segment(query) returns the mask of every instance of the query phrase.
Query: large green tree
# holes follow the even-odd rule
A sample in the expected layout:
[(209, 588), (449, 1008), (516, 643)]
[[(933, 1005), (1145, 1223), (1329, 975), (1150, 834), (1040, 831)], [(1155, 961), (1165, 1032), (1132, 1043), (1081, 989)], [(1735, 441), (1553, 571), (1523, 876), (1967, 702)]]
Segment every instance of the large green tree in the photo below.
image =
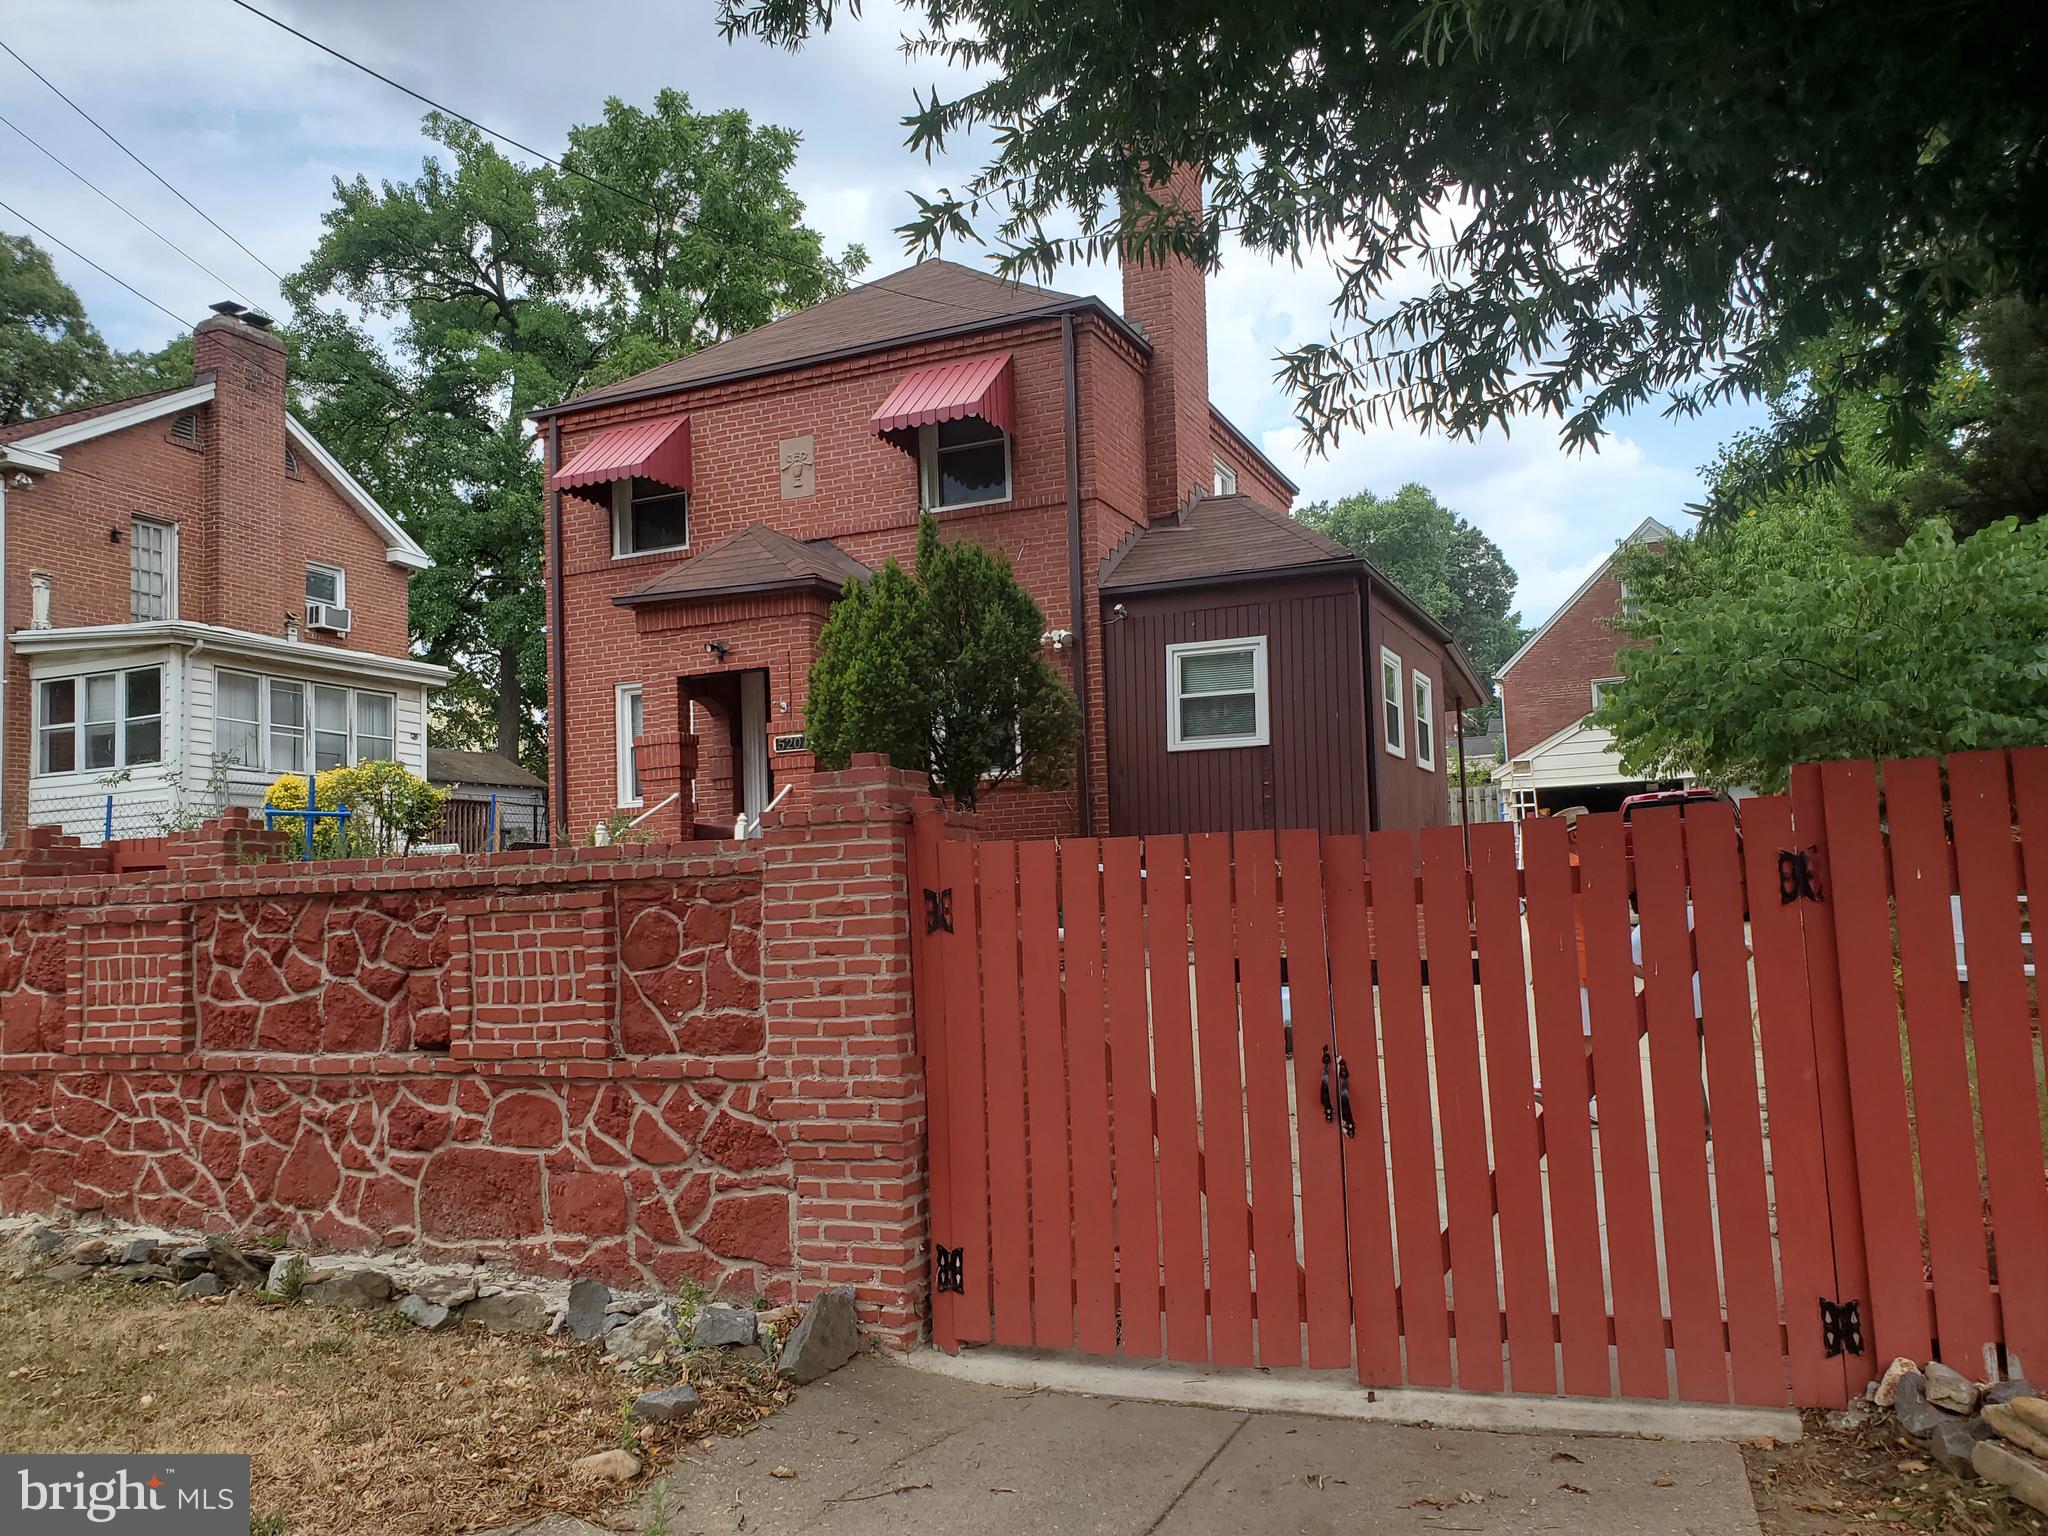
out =
[(883, 752), (896, 766), (928, 771), (934, 790), (970, 810), (985, 789), (1010, 779), (1046, 787), (1069, 782), (1078, 734), (1078, 708), (1070, 691), (1043, 657), (1044, 615), (1001, 554), (971, 540), (943, 541), (932, 515), (921, 519), (914, 574), (892, 559), (869, 579), (849, 585), (824, 625), (808, 685), (806, 733), (822, 767), (843, 767), (855, 752)]
[(1524, 632), (1513, 601), (1517, 576), (1496, 543), (1464, 517), (1444, 506), (1430, 489), (1411, 481), (1386, 498), (1365, 490), (1337, 501), (1312, 504), (1296, 512), (1296, 518), (1341, 543), (1375, 566), (1452, 632), (1487, 682), (1519, 644)]
[[(1678, 412), (1771, 389), (1815, 338), (1854, 338), (1778, 444), (1778, 467), (1828, 468), (1840, 454), (1833, 402), (1888, 380), (1887, 455), (1902, 464), (1925, 438), (1930, 393), (1953, 350), (1951, 322), (1988, 296), (2048, 299), (2048, 94), (2039, 85), (2048, 9), (1970, 0), (1919, 10), (1865, 0), (1209, 0), (1142, 6), (1119, 0), (916, 0), (909, 53), (958, 65), (959, 89), (918, 98), (905, 120), (911, 144), (935, 156), (972, 130), (992, 134), (989, 158), (952, 188), (921, 199), (904, 232), (913, 245), (986, 237), (1020, 274), (1126, 247), (1214, 262), (1228, 232), (1253, 249), (1291, 258), (1327, 241), (1345, 263), (1332, 338), (1284, 355), (1304, 425), (1315, 440), (1393, 414), (1461, 436), (1526, 415), (1561, 417), (1567, 442), (1590, 443), (1617, 413), (1657, 399)], [(862, 8), (858, 0), (719, 0), (724, 30), (790, 47)], [(1206, 171), (1206, 211), (1159, 203), (1146, 189), (1176, 163)]]
[[(587, 387), (670, 359), (838, 291), (866, 260), (857, 246), (831, 259), (787, 185), (797, 138), (736, 113), (697, 114), (681, 92), (662, 90), (650, 111), (610, 101), (602, 122), (572, 129), (562, 171), (512, 162), (474, 128), (432, 113), (423, 130), (441, 149), (410, 183), (337, 180), (321, 243), (285, 288), (298, 311), (299, 397), (315, 433), (400, 518), (436, 562), (413, 580), (412, 625), (428, 656), (457, 670), (436, 733), (443, 742), (491, 747), (541, 768), (545, 678), (541, 456), (526, 413)], [(387, 323), (382, 338), (334, 306)]]
[(0, 235), (0, 427), (96, 402), (113, 372), (113, 358), (102, 336), (89, 320), (77, 293), (59, 277), (49, 255), (29, 238)]

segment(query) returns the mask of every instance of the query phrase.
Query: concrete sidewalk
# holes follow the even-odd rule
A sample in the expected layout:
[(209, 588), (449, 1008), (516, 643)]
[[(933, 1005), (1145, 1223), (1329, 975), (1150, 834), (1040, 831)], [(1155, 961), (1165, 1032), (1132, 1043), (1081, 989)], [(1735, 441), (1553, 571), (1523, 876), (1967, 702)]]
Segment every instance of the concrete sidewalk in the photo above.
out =
[(750, 1434), (679, 1462), (617, 1528), (670, 1536), (745, 1532), (752, 1536), (902, 1536), (906, 1530), (1098, 1533), (1107, 1536), (1206, 1536), (1210, 1533), (1500, 1532), (1567, 1531), (1594, 1536), (1756, 1536), (1758, 1525), (1739, 1452), (1729, 1444), (1435, 1430), (1004, 1389), (951, 1380), (870, 1356), (801, 1391), (791, 1406)]

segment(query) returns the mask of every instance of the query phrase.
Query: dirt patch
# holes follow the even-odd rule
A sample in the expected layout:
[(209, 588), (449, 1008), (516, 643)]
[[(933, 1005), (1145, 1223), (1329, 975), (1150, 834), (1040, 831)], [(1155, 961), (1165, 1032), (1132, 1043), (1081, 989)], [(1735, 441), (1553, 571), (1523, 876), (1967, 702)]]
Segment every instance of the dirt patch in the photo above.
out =
[(178, 1301), (160, 1287), (101, 1282), (61, 1287), (0, 1281), (0, 1416), (10, 1451), (238, 1452), (252, 1455), (254, 1529), (263, 1536), (344, 1530), (375, 1536), (441, 1536), (555, 1511), (591, 1516), (631, 1495), (572, 1482), (565, 1469), (579, 1456), (634, 1443), (646, 1462), (642, 1479), (710, 1433), (742, 1433), (789, 1395), (768, 1366), (693, 1355), (685, 1364), (705, 1407), (686, 1424), (630, 1425), (624, 1412), (635, 1393), (679, 1377), (676, 1367), (622, 1377), (589, 1347), (468, 1331), (427, 1334), (393, 1313), (265, 1304), (244, 1293), (207, 1301)]
[(1847, 1531), (1931, 1532), (1949, 1536), (2048, 1536), (2048, 1520), (1982, 1481), (1962, 1481), (1940, 1467), (1883, 1415), (1855, 1428), (1829, 1428), (1826, 1414), (1806, 1414), (1804, 1439), (1794, 1444), (1745, 1445), (1743, 1454), (1763, 1536), (1828, 1536)]

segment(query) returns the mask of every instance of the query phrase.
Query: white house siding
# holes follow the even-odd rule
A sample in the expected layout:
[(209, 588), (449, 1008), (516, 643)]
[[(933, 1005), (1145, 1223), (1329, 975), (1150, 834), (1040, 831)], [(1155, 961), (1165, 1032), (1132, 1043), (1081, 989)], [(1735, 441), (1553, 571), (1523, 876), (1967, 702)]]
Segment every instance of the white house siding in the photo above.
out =
[[(288, 667), (266, 659), (202, 658), (193, 669), (189, 727), (193, 748), (186, 778), (194, 794), (204, 792), (214, 771), (216, 674), (221, 669), (306, 685), (311, 710), (310, 688), (316, 684), (338, 686), (395, 694), (396, 760), (413, 773), (425, 778), (427, 745), (426, 690), (423, 684), (379, 679), (341, 668)], [(230, 804), (259, 806), (277, 773), (270, 770), (235, 766), (225, 769)]]
[[(175, 647), (158, 647), (113, 651), (98, 650), (66, 656), (38, 655), (31, 660), (29, 706), (34, 724), (30, 740), (29, 825), (54, 825), (93, 844), (104, 838), (111, 804), (115, 837), (157, 835), (165, 821), (177, 815), (181, 796), (181, 765), (189, 745), (188, 720), (178, 704), (183, 695), (184, 655)], [(156, 665), (163, 670), (161, 758), (159, 764), (112, 772), (90, 769), (54, 774), (38, 774), (42, 682), (49, 679), (139, 668)]]

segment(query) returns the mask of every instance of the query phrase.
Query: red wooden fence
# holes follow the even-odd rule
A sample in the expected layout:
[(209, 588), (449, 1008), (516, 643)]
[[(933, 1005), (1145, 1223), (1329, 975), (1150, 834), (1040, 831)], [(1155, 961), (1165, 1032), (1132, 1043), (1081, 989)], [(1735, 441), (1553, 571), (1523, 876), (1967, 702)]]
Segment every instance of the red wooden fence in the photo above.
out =
[[(1841, 1403), (1893, 1353), (1943, 1357), (1977, 1378), (2048, 1357), (2048, 1213), (2037, 993), (2024, 891), (2048, 889), (2048, 749), (1800, 769), (1790, 795), (1726, 805), (1523, 824), (1329, 838), (1301, 831), (1025, 843), (969, 840), (921, 823), (917, 864), (933, 925), (916, 958), (930, 1098), (935, 1338), (1226, 1365), (1350, 1368), (1363, 1383), (1786, 1405)], [(1858, 1303), (1863, 1352), (1829, 1350), (1822, 1303)]]

